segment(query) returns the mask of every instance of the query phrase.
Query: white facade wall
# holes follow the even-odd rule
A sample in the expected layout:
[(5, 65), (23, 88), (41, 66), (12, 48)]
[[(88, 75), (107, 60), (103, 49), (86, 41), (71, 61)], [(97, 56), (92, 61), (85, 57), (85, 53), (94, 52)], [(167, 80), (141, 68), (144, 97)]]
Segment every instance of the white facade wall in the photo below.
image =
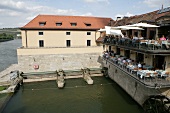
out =
[[(66, 47), (66, 40), (71, 40), (71, 47), (83, 46), (86, 47), (87, 45), (87, 40), (91, 40), (91, 46), (97, 46), (96, 41), (98, 37), (99, 39), (100, 34), (99, 32), (93, 31), (85, 31), (67, 30), (26, 30), (28, 31), (22, 30), (22, 46), (26, 47), (26, 42), (28, 48), (31, 47), (29, 48), (39, 47), (39, 40), (44, 40), (44, 47)], [(39, 32), (43, 32), (43, 35), (39, 35)], [(66, 32), (70, 32), (70, 35), (66, 35)], [(87, 35), (87, 32), (91, 33), (91, 35)]]

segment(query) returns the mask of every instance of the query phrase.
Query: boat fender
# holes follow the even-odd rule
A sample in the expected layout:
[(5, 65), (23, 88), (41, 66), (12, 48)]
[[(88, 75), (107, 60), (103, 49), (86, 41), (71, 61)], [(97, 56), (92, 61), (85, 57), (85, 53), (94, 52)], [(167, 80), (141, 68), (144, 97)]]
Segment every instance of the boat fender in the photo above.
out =
[(39, 69), (39, 65), (36, 64), (32, 67), (35, 69)]

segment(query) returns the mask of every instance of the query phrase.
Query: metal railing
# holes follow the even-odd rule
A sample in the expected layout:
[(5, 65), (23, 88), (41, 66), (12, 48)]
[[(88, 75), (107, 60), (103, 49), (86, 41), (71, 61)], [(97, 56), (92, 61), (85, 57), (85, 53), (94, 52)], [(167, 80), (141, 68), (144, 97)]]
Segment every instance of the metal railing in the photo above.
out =
[(161, 43), (148, 43), (151, 41), (156, 41), (154, 40), (148, 40), (148, 42), (141, 42), (141, 40), (125, 39), (121, 38), (123, 39), (114, 38), (110, 37), (108, 38), (104, 38), (103, 43), (103, 44), (112, 45), (124, 47), (128, 47), (144, 50), (166, 50), (170, 51), (169, 48), (170, 50), (169, 44)]
[(166, 78), (159, 78), (157, 77), (153, 78), (149, 77), (151, 78), (145, 78), (145, 77), (142, 79), (138, 76), (136, 72), (132, 73), (125, 67), (118, 64), (119, 63), (114, 62), (109, 58), (104, 58), (103, 56), (103, 60), (107, 61), (108, 62), (116, 67), (122, 71), (122, 73), (124, 73), (128, 75), (136, 81), (141, 84), (144, 85), (149, 88), (163, 88), (170, 87), (170, 81), (165, 79)]

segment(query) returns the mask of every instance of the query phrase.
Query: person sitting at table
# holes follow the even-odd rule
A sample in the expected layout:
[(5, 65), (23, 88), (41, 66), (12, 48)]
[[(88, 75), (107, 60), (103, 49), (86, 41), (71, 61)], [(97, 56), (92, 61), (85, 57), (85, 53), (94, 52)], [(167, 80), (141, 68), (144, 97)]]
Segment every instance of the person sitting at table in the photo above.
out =
[(133, 40), (138, 40), (139, 38), (138, 37), (134, 35), (133, 38)]
[(159, 39), (161, 40), (166, 40), (166, 39), (163, 34), (161, 38)]
[(125, 34), (127, 33), (123, 33), (123, 37), (121, 38), (129, 39), (129, 37)]
[(137, 39), (142, 40), (144, 39), (141, 34), (140, 36), (139, 34), (139, 38)]
[(131, 59), (127, 59), (128, 64), (131, 64), (132, 60)]
[(142, 65), (139, 61), (138, 65), (138, 69), (142, 69)]

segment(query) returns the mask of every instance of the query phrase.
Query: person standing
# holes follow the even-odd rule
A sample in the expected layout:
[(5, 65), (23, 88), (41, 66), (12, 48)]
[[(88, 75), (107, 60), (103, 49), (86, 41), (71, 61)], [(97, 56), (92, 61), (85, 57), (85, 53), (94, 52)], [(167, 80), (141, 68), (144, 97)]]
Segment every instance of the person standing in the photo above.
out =
[(142, 65), (139, 61), (138, 65), (138, 69), (142, 69)]

